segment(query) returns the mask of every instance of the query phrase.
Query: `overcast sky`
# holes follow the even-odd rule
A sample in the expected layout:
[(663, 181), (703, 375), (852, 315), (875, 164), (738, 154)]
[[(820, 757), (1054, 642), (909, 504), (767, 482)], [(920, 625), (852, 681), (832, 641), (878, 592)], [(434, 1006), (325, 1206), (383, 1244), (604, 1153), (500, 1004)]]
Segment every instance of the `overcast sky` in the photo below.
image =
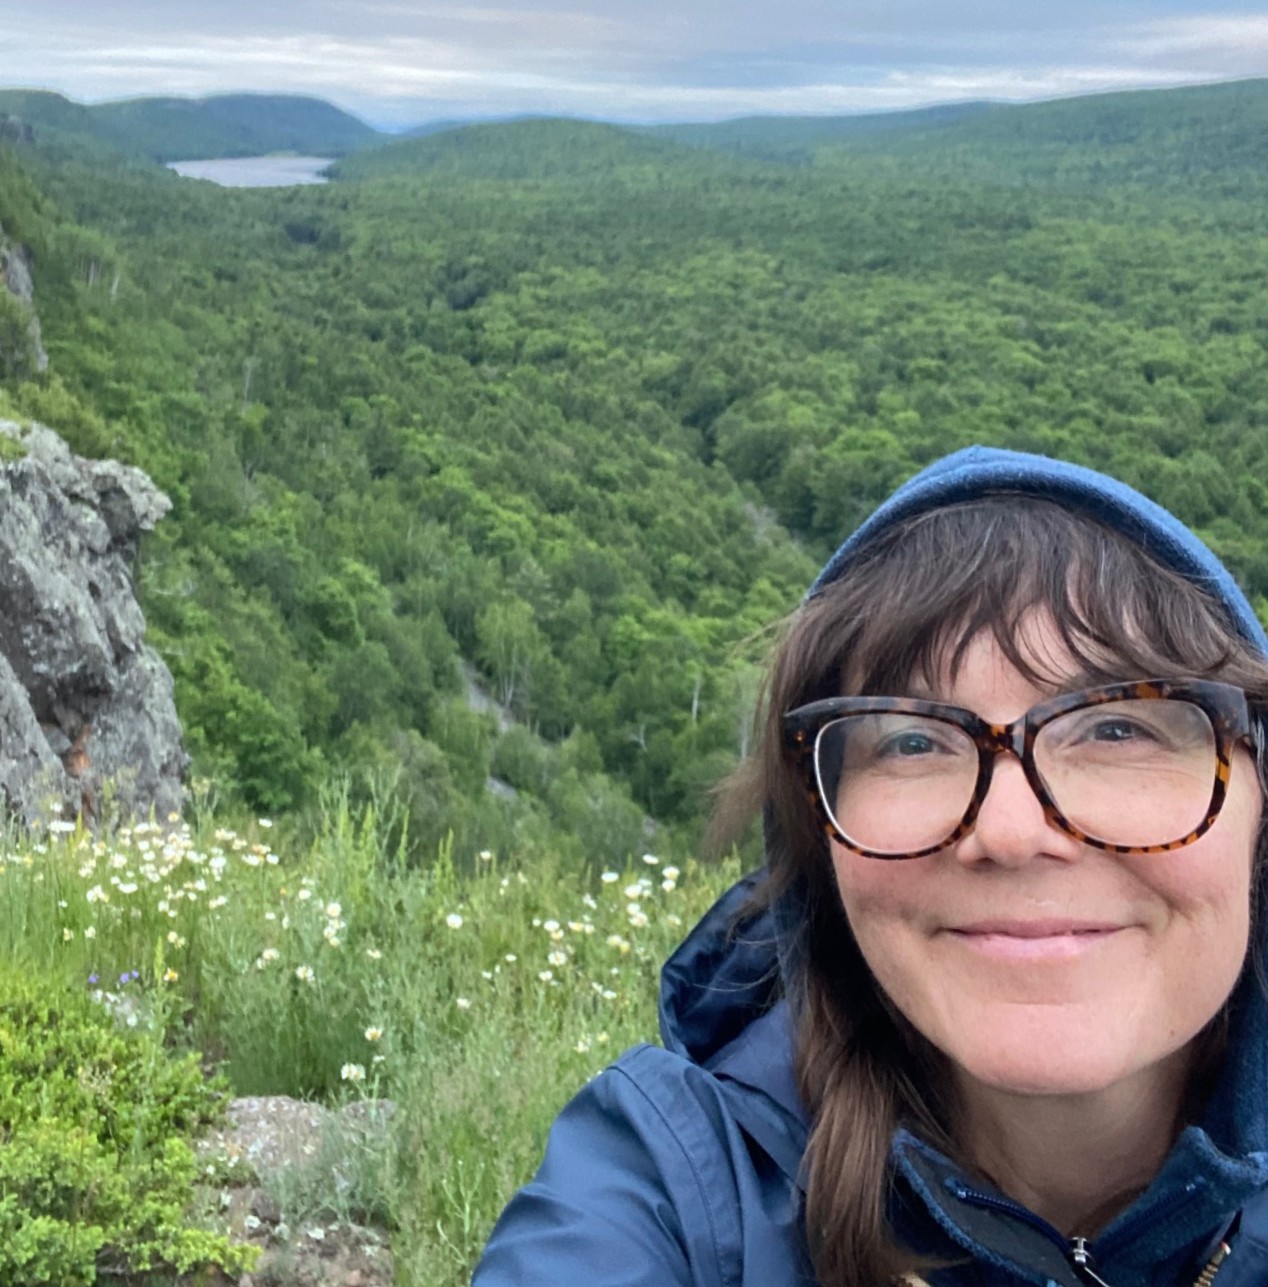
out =
[(83, 101), (156, 94), (198, 95), (237, 90), (304, 93), (324, 97), (382, 127), (432, 120), (527, 113), (565, 114), (627, 120), (709, 120), (756, 113), (842, 113), (983, 98), (1021, 100), (1114, 89), (1178, 85), (1268, 74), (1268, 2), (1257, 10), (1201, 0), (692, 0), (450, 0), (440, 3), (363, 0), (0, 0), (0, 85), (51, 88)]

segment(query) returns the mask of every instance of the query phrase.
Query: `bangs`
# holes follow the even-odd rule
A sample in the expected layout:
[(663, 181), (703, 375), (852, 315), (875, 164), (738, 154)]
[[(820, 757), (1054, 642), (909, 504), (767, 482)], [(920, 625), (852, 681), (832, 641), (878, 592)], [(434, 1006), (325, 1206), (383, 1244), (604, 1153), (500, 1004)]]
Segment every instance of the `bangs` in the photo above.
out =
[[(818, 672), (815, 697), (844, 693), (904, 695), (917, 682), (930, 693), (957, 676), (969, 646), (983, 631), (990, 631), (1004, 658), (1039, 687), (1068, 682), (1071, 666), (1089, 684), (1139, 678), (1220, 678), (1256, 689), (1263, 687), (1264, 664), (1240, 638), (1219, 603), (1121, 533), (1047, 500), (999, 494), (918, 515), (879, 537), (837, 583), (830, 584), (806, 611), (823, 617), (819, 644), (837, 655), (825, 670), (810, 665), (804, 678)], [(1052, 624), (1059, 655), (1039, 655), (1026, 645), (1033, 632), (1022, 628), (1037, 616)]]

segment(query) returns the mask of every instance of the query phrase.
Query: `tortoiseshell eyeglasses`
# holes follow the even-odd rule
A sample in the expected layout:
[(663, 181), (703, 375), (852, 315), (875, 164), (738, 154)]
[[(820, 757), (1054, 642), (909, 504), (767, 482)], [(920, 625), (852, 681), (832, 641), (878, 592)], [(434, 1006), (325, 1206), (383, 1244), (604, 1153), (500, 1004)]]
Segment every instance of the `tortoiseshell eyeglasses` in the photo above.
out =
[(1092, 847), (1120, 854), (1158, 853), (1181, 848), (1201, 837), (1215, 822), (1227, 795), (1234, 746), (1255, 740), (1245, 691), (1216, 681), (1158, 679), (1115, 684), (1062, 695), (1038, 704), (1010, 724), (991, 724), (969, 710), (933, 701), (886, 697), (840, 697), (817, 701), (784, 714), (784, 735), (824, 826), (832, 837), (859, 855), (881, 859), (910, 859), (932, 854), (970, 833), (987, 794), (998, 755), (1015, 755), (1050, 824)]

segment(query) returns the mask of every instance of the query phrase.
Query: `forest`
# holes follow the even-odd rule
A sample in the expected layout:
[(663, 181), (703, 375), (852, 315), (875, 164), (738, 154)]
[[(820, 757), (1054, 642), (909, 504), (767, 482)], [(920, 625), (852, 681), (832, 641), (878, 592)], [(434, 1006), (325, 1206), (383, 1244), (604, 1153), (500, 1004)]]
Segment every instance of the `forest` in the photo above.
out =
[[(36, 371), (16, 304), (0, 292), (0, 415), (49, 423), (83, 455), (116, 457), (148, 470), (175, 507), (144, 549), (138, 582), (152, 640), (172, 670), (196, 775), (227, 806), (301, 818), (333, 780), (365, 798), (391, 793), (420, 855), (452, 836), (456, 856), (547, 847), (567, 863), (616, 864), (650, 846), (670, 856), (696, 848), (714, 785), (743, 755), (771, 634), (836, 543), (898, 482), (935, 457), (973, 441), (1051, 453), (1103, 468), (1142, 488), (1195, 527), (1268, 610), (1268, 242), (1264, 236), (1268, 82), (1007, 107), (982, 105), (870, 118), (760, 120), (650, 129), (551, 119), (467, 126), (407, 139), (369, 138), (334, 117), (305, 115), (304, 147), (341, 158), (328, 186), (239, 192), (173, 176), (158, 163), (192, 141), (189, 113), (115, 112), (112, 136), (71, 106), (0, 95), (0, 227), (32, 250), (48, 371)], [(266, 137), (243, 105), (203, 143)]]

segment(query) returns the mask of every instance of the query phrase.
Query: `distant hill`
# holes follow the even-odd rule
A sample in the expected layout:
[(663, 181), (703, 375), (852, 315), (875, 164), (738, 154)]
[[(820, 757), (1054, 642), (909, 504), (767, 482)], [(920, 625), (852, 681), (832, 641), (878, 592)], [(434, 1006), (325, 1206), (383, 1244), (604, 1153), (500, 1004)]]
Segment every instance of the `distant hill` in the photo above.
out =
[(676, 124), (642, 127), (647, 134), (699, 147), (735, 152), (764, 159), (785, 160), (809, 159), (822, 146), (872, 136), (889, 136), (955, 124), (989, 109), (989, 103), (977, 102), (900, 111), (837, 116), (791, 117), (785, 116), (749, 117), (708, 124)]
[(653, 137), (644, 132), (609, 124), (561, 118), (528, 118), (507, 122), (475, 124), (385, 144), (342, 161), (333, 169), (337, 178), (367, 178), (387, 174), (438, 174), (502, 180), (535, 180), (592, 177), (629, 167), (658, 166), (688, 158), (698, 165), (700, 154), (671, 139)]
[(96, 140), (129, 154), (157, 162), (287, 152), (340, 156), (375, 143), (385, 137), (368, 125), (327, 102), (305, 97), (243, 94), (215, 96), (203, 99), (143, 98), (92, 105), (77, 104), (55, 93), (0, 89), (0, 112), (26, 121), (35, 128)]
[(1268, 186), (1268, 80), (1260, 79), (1189, 88), (1124, 92), (1021, 105), (989, 105), (955, 120), (912, 121), (913, 129), (863, 132), (823, 142), (815, 152), (817, 161), (845, 160), (859, 153), (890, 157), (906, 170), (915, 165), (922, 173), (1007, 183), (1040, 183), (1087, 191), (1107, 186), (1142, 185), (1210, 197), (1238, 195)]

